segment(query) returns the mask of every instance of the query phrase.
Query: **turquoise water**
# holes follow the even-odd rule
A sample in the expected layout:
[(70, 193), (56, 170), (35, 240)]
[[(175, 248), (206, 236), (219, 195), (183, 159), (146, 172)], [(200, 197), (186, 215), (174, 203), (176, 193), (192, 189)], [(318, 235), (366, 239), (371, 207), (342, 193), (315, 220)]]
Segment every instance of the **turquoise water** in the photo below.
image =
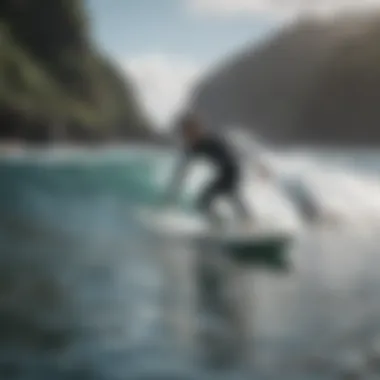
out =
[[(42, 152), (26, 158), (4, 159), (0, 166), (1, 188), (0, 227), (2, 275), (0, 285), (4, 317), (2, 327), (5, 337), (1, 339), (4, 354), (0, 356), (10, 371), (23, 371), (35, 376), (34, 371), (50, 370), (64, 373), (94, 371), (109, 377), (113, 361), (123, 352), (126, 359), (131, 350), (144, 344), (162, 331), (160, 319), (160, 283), (157, 257), (154, 257), (154, 244), (134, 220), (134, 209), (139, 205), (153, 203), (161, 193), (155, 181), (156, 169), (153, 160), (117, 153), (79, 157), (65, 155), (60, 159)], [(19, 365), (20, 358), (27, 358), (24, 370)], [(123, 359), (124, 372), (128, 366)]]
[[(108, 379), (145, 378), (199, 378), (212, 376), (188, 356), (186, 328), (176, 328), (178, 322), (185, 323), (191, 314), (191, 299), (188, 295), (195, 282), (188, 265), (194, 253), (194, 247), (150, 235), (136, 217), (136, 211), (143, 207), (156, 205), (161, 194), (167, 167), (173, 158), (166, 152), (120, 149), (97, 151), (36, 151), (11, 158), (4, 157), (0, 163), (0, 237), (1, 247), (0, 306), (1, 310), (0, 371), (5, 378), (53, 378)], [(317, 378), (332, 379), (340, 367), (360, 367), (355, 360), (364, 362), (380, 336), (379, 269), (377, 228), (314, 227), (303, 232), (289, 256), (291, 271), (283, 275), (260, 270), (247, 274), (248, 292), (255, 298), (246, 309), (247, 318), (252, 320), (252, 342), (260, 371), (272, 374), (272, 378), (316, 378), (315, 361), (324, 362)], [(363, 183), (361, 188), (368, 199), (372, 187)], [(359, 206), (362, 200), (358, 194), (356, 201)], [(357, 212), (368, 209), (357, 206)], [(370, 162), (377, 168), (374, 157)]]

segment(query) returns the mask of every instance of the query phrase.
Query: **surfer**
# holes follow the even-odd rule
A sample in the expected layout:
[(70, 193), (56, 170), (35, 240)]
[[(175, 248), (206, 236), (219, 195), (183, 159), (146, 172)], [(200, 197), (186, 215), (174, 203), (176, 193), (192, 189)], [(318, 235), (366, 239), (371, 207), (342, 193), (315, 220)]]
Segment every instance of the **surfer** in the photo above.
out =
[(239, 161), (234, 153), (232, 148), (224, 138), (208, 131), (198, 118), (193, 115), (188, 114), (179, 119), (178, 131), (180, 138), (184, 145), (184, 151), (183, 158), (176, 169), (171, 189), (170, 196), (174, 192), (178, 193), (178, 187), (182, 183), (188, 163), (193, 159), (197, 157), (205, 158), (215, 165), (218, 171), (216, 178), (208, 184), (199, 197), (197, 203), (197, 208), (214, 221), (218, 223), (218, 218), (212, 211), (212, 206), (215, 200), (222, 196), (230, 199), (239, 218), (243, 223), (251, 221), (251, 216), (239, 193), (239, 187), (241, 179), (241, 170)]

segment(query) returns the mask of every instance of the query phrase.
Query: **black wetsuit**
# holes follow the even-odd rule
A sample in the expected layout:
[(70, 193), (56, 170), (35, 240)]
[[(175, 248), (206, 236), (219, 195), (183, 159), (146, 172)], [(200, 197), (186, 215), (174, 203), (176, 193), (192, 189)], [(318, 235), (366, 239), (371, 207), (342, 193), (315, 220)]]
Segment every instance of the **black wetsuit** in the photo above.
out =
[(230, 149), (227, 142), (221, 138), (213, 136), (209, 136), (186, 149), (187, 161), (194, 157), (201, 157), (206, 159), (212, 163), (218, 169), (218, 174), (215, 180), (210, 183), (202, 193), (198, 202), (198, 207), (203, 211), (209, 212), (212, 204), (215, 199), (220, 196), (226, 196), (231, 198), (234, 202), (240, 217), (247, 218), (248, 214), (238, 194), (238, 188), (241, 178), (241, 173), (239, 164), (232, 149)]

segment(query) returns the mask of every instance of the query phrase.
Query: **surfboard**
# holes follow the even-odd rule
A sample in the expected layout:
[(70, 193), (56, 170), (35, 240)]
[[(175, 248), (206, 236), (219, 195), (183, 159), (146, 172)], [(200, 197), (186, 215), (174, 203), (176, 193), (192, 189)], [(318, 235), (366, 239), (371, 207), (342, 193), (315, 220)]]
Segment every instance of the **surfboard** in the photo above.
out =
[(191, 239), (202, 236), (202, 235), (207, 236), (207, 231), (210, 227), (206, 220), (197, 216), (188, 214), (180, 210), (172, 209), (156, 210), (147, 209), (143, 210), (139, 210), (139, 217), (143, 224), (152, 231), (169, 237), (182, 239), (191, 238)]
[(145, 226), (152, 232), (172, 239), (187, 240), (201, 244), (211, 244), (215, 247), (227, 252), (239, 260), (244, 261), (267, 261), (269, 257), (274, 257), (285, 250), (293, 240), (294, 237), (292, 233), (278, 227), (265, 226), (253, 223), (252, 226), (246, 226), (242, 227), (237, 223), (217, 228), (211, 226), (209, 222), (200, 216), (188, 214), (179, 210), (171, 209), (165, 210), (144, 210), (140, 212), (140, 218)]

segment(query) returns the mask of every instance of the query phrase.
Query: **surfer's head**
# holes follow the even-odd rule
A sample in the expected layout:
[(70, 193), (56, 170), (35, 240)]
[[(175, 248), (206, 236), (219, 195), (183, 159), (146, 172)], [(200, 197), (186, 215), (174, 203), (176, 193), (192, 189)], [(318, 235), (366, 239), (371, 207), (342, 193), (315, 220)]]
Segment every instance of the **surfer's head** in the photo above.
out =
[(190, 143), (195, 142), (202, 138), (206, 131), (205, 127), (200, 118), (193, 114), (188, 113), (184, 115), (179, 119), (178, 126), (178, 131), (180, 135), (185, 141)]

